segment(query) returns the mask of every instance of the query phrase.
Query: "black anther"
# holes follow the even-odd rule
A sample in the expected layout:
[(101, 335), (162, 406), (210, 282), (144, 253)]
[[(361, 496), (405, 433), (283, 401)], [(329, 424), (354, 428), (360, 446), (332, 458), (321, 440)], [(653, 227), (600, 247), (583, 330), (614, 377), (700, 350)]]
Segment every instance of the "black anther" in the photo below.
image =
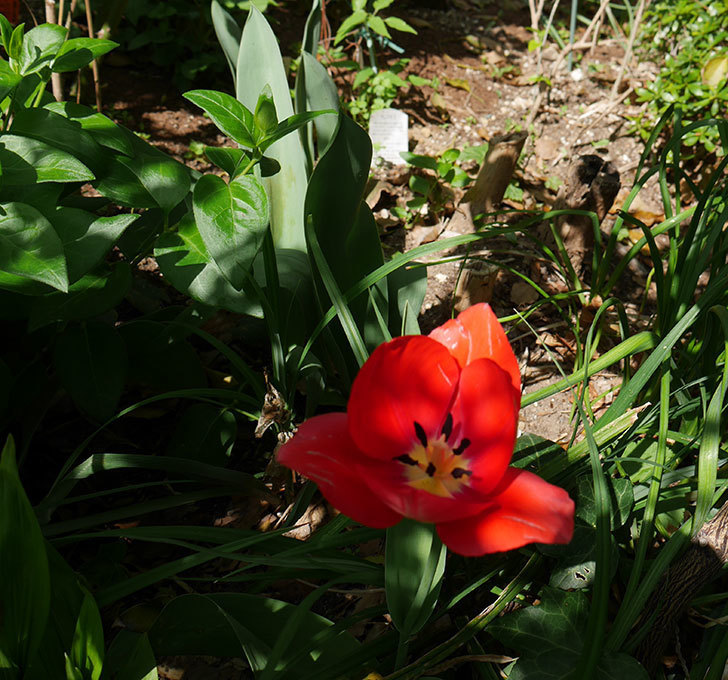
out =
[(412, 465), (413, 466), (418, 465), (417, 461), (409, 456), (408, 454), (405, 454), (394, 458), (394, 460), (396, 460), (408, 465)]
[(445, 437), (446, 441), (450, 437), (453, 427), (453, 417), (451, 413), (448, 413), (447, 417), (443, 426), (441, 432)]
[(416, 436), (421, 443), (422, 443), (423, 447), (427, 448), (428, 442), (427, 436), (422, 425), (415, 421), (414, 422), (414, 428)]
[(453, 451), (453, 455), (458, 455), (462, 454), (465, 449), (471, 444), (470, 440), (464, 437), (460, 443)]
[(453, 478), (458, 479), (464, 476), (471, 476), (473, 471), (467, 469), (459, 468), (454, 468), (451, 473)]
[(428, 476), (433, 477), (436, 471), (436, 467), (435, 466), (431, 461), (425, 471)]

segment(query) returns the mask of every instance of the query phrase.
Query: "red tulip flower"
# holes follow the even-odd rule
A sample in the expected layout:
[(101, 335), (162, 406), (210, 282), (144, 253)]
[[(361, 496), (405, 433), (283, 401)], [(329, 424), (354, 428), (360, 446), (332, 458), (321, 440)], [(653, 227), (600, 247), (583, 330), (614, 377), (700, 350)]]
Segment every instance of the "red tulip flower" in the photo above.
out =
[(309, 418), (280, 450), (277, 461), (315, 481), (326, 499), (341, 512), (370, 528), (392, 527), (404, 517), (435, 525), (440, 538), (453, 551), (467, 557), (514, 549), (529, 543), (569, 543), (573, 533), (574, 503), (564, 490), (527, 471), (509, 467), (516, 437), (520, 396), (520, 378), (518, 364), (504, 332), (488, 304), (478, 304), (434, 330), (429, 336), (401, 336), (376, 348), (354, 380), (346, 413), (332, 413)]

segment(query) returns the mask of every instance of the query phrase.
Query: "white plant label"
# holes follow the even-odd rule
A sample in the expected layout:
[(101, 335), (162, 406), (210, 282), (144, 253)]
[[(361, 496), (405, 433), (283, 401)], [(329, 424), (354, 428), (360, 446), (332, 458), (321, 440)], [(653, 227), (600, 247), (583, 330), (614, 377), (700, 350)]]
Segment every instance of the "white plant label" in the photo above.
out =
[(405, 163), (399, 153), (408, 151), (408, 115), (394, 108), (373, 111), (370, 116), (369, 133), (374, 147), (373, 156), (373, 162), (381, 158), (391, 163), (400, 165)]

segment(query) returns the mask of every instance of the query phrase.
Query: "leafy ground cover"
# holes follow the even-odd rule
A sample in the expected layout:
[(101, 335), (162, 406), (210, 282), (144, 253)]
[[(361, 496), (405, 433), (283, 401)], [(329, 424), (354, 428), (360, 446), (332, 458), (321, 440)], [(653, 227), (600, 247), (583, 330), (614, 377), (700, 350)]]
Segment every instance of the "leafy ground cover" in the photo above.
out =
[[(244, 29), (261, 42), (238, 49), (240, 27), (212, 5), (234, 86), (179, 93), (164, 75), (104, 66), (106, 117), (44, 100), (41, 83), (89, 58), (90, 44), (64, 42), (46, 28), (53, 50), (27, 48), (3, 25), (9, 61), (3, 77), (15, 102), (6, 114), (2, 143), (4, 233), (13, 247), (23, 243), (19, 220), (32, 221), (45, 237), (43, 257), (56, 257), (51, 268), (3, 260), (3, 327), (7, 343), (0, 366), (4, 430), (10, 434), (0, 466), (3, 553), (25, 558), (2, 560), (2, 663), (9, 677), (137, 678), (472, 677), (720, 677), (728, 654), (722, 622), (727, 594), (723, 580), (685, 579), (696, 542), (713, 546), (720, 563), (720, 516), (704, 529), (722, 503), (726, 333), (725, 121), (692, 124), (668, 110), (644, 148), (628, 127), (638, 105), (609, 98), (625, 41), (607, 36), (577, 61), (578, 71), (549, 70), (561, 58), (557, 40), (534, 53), (526, 15), (494, 17), (474, 2), (452, 10), (407, 7), (406, 17), (419, 35), (397, 34), (404, 56), (378, 50), (379, 65), (398, 65), (392, 100), (412, 117), (410, 166), (376, 168), (370, 181), (367, 137), (346, 118), (309, 112), (335, 109), (368, 83), (347, 66), (333, 67), (334, 86), (310, 54), (298, 67), (295, 110), (283, 72), (255, 73), (250, 54), (262, 49), (276, 63), (275, 39), (258, 13)], [(356, 376), (372, 351), (395, 335), (427, 333), (450, 318), (452, 296), (468, 243), (493, 272), (491, 306), (504, 321), (525, 387), (512, 472), (567, 491), (577, 507), (573, 539), (566, 545), (540, 545), (466, 558), (444, 548), (430, 526), (405, 520), (386, 530), (357, 525), (270, 456), (298, 425), (344, 411)], [(557, 193), (573, 157), (585, 151), (612, 160), (624, 188), (594, 235), (593, 254), (577, 272), (559, 235)], [(496, 220), (465, 236), (447, 228), (495, 133), (519, 128), (527, 133), (525, 151)], [(266, 12), (286, 53), (294, 40), (311, 47), (317, 9), (282, 2)], [(627, 72), (626, 92), (642, 87), (657, 67), (643, 61)], [(690, 142), (704, 127), (718, 144), (696, 163)], [(457, 450), (464, 443), (454, 420), (439, 433)], [(687, 601), (659, 583), (669, 569)], [(408, 378), (381, 376), (394, 393)], [(563, 542), (559, 531), (539, 540)], [(316, 124), (316, 138), (298, 133)]]

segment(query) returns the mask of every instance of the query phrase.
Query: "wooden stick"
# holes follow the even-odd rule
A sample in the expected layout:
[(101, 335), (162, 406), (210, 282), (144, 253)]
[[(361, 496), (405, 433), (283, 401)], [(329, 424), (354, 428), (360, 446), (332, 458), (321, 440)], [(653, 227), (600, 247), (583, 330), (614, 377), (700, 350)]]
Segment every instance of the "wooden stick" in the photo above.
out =
[[(60, 73), (53, 72), (51, 75), (51, 85), (54, 98), (58, 101), (62, 101), (63, 97), (63, 93), (62, 82)], [(56, 17), (56, 11), (55, 0), (45, 0), (45, 17), (47, 23), (56, 24), (56, 23), (60, 24), (60, 14)]]
[[(102, 107), (100, 78), (98, 62), (95, 58), (91, 63), (93, 75), (95, 92), (96, 104), (97, 111), (101, 113)], [(95, 37), (93, 26), (93, 22), (91, 4), (91, 0), (86, 0), (85, 3), (87, 23), (88, 34), (90, 38)]]

